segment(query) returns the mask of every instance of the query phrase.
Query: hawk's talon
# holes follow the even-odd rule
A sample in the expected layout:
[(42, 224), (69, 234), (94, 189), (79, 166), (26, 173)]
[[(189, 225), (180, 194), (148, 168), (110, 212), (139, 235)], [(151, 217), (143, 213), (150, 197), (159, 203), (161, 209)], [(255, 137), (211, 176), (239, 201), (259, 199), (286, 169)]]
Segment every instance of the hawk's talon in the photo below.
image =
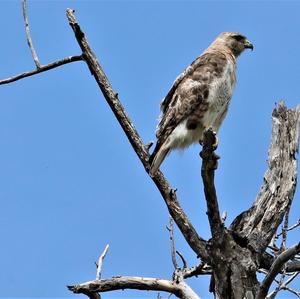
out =
[(217, 134), (214, 130), (213, 132), (214, 136), (215, 139), (213, 144), (212, 145), (213, 151), (215, 151), (217, 149), (219, 141)]

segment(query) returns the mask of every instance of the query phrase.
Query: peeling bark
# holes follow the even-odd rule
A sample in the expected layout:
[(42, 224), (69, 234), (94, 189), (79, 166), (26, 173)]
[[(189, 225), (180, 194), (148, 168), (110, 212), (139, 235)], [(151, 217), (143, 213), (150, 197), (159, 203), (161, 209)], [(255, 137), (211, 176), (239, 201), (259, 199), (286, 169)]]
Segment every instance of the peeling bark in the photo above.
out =
[(261, 255), (266, 249), (282, 220), (294, 196), (297, 180), (297, 165), (296, 154), (298, 150), (299, 122), (300, 106), (295, 109), (287, 109), (282, 101), (274, 110), (272, 117), (273, 123), (271, 144), (269, 150), (269, 167), (265, 174), (263, 184), (259, 193), (252, 207), (237, 217), (233, 222), (230, 227), (237, 237), (246, 242), (248, 247)]

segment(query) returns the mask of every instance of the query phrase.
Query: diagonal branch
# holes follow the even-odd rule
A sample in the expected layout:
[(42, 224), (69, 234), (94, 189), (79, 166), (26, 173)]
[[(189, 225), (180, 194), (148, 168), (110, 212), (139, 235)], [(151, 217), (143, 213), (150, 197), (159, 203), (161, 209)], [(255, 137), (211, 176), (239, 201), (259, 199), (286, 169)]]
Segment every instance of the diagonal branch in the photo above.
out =
[(245, 240), (249, 247), (260, 254), (265, 250), (275, 233), (293, 199), (297, 181), (297, 165), (296, 154), (298, 150), (299, 125), (300, 111), (300, 105), (293, 109), (287, 109), (283, 102), (280, 102), (273, 112), (272, 117), (273, 122), (272, 131), (272, 139), (269, 151), (269, 167), (264, 177), (264, 182), (253, 206), (248, 210), (244, 212), (235, 219), (231, 225), (231, 230), (241, 239)]
[[(266, 299), (270, 299), (275, 298), (278, 292), (282, 290), (287, 290), (293, 292), (293, 290), (289, 289), (287, 286), (298, 276), (300, 272), (295, 272), (291, 277), (284, 282), (275, 290), (266, 297)], [(298, 295), (297, 293), (296, 295)]]
[(277, 275), (281, 270), (286, 262), (291, 259), (298, 253), (300, 252), (300, 243), (299, 243), (281, 253), (275, 260), (271, 267), (269, 272), (266, 276), (262, 282), (259, 290), (257, 294), (256, 299), (264, 299), (267, 295), (269, 289), (272, 283)]
[[(272, 255), (266, 252), (264, 252), (261, 258), (260, 265), (261, 268), (266, 269), (270, 269), (275, 259)], [(294, 260), (287, 262), (285, 269), (287, 273), (291, 273), (293, 272), (300, 271), (300, 261), (299, 261), (295, 259)]]
[(200, 299), (198, 295), (184, 282), (176, 283), (173, 281), (155, 278), (139, 277), (118, 276), (110, 279), (90, 281), (79, 285), (69, 286), (68, 285), (68, 289), (74, 293), (80, 293), (91, 296), (91, 294), (94, 294), (98, 292), (107, 292), (117, 290), (131, 289), (140, 290), (162, 291), (174, 294), (176, 297), (184, 299)]
[[(83, 53), (84, 58), (91, 72), (99, 86), (106, 100), (122, 128), (128, 139), (143, 165), (148, 174), (149, 171), (149, 154), (139, 135), (125, 111), (117, 95), (113, 90), (106, 76), (95, 55), (91, 49), (85, 36), (76, 20), (72, 9), (67, 9), (67, 17), (70, 25), (74, 33), (78, 43)], [(151, 178), (159, 190), (168, 208), (170, 214), (181, 231), (187, 242), (197, 255), (206, 261), (210, 260), (206, 251), (206, 241), (200, 237), (184, 212), (180, 205), (175, 192), (170, 186), (168, 182), (160, 171), (158, 171), (155, 176)]]
[(27, 16), (26, 7), (26, 0), (23, 0), (22, 3), (22, 8), (24, 21), (26, 33), (27, 42), (29, 47), (30, 48), (33, 59), (38, 70), (41, 66), (41, 65), (38, 58), (36, 51), (35, 51), (31, 37), (29, 24)]
[(54, 68), (56, 68), (65, 64), (71, 63), (77, 61), (82, 61), (83, 59), (82, 55), (78, 56), (70, 56), (58, 61), (45, 65), (42, 66), (34, 70), (25, 72), (12, 77), (7, 78), (2, 80), (0, 80), (0, 85), (8, 84), (21, 79), (31, 76), (50, 70)]

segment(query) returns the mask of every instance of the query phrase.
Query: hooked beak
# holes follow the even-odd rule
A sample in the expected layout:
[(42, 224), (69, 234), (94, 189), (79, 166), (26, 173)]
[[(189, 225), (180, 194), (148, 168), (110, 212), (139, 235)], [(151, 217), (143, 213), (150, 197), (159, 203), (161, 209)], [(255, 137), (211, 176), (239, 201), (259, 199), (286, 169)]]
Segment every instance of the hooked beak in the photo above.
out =
[(253, 48), (254, 48), (252, 43), (248, 40), (247, 39), (244, 41), (244, 45), (245, 49), (251, 49), (253, 52)]

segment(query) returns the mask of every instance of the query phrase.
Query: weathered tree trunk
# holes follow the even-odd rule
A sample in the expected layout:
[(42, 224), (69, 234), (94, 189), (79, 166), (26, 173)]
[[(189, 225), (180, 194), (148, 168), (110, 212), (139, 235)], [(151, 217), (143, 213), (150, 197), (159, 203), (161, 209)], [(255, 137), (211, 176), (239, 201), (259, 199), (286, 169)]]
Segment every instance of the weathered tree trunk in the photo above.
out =
[(257, 264), (256, 266), (253, 255), (249, 249), (241, 247), (234, 239), (230, 231), (226, 230), (220, 240), (212, 241), (209, 247), (209, 251), (212, 259), (213, 276), (210, 288), (214, 292), (216, 297), (224, 299), (235, 298), (255, 298), (259, 284), (256, 277)]

